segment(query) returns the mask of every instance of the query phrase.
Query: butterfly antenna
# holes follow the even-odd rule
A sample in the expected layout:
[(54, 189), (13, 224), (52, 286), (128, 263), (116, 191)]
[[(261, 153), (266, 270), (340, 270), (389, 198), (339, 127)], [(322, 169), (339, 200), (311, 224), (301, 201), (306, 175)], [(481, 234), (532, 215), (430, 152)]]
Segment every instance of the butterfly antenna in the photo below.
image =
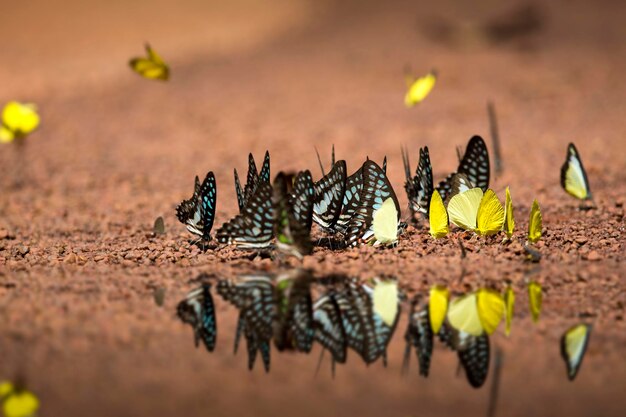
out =
[(403, 162), (405, 172), (405, 176), (407, 181), (410, 181), (411, 175), (410, 165), (408, 153), (408, 148), (407, 150), (406, 145), (403, 149), (401, 146), (401, 151)]
[(385, 154), (383, 161), (382, 169), (385, 174), (386, 174), (387, 170), (387, 158)]
[(316, 369), (314, 376), (316, 378), (319, 373), (323, 359), (325, 351), (326, 350), (322, 348)]
[(330, 166), (334, 166), (335, 162), (335, 148), (333, 143), (332, 148), (331, 163), (332, 165)]
[(463, 155), (462, 154), (462, 147), (458, 146), (456, 148), (457, 158), (459, 162), (460, 163), (461, 163)]
[(487, 104), (487, 109), (488, 113), (490, 130), (494, 152), (494, 157), (495, 169), (496, 177), (500, 175), (503, 169), (501, 156), (500, 139), (498, 126), (495, 108), (495, 104), (490, 101)]
[(325, 172), (323, 166), (320, 155), (316, 147), (314, 145), (314, 147), (317, 157), (322, 174), (322, 177), (325, 176)]

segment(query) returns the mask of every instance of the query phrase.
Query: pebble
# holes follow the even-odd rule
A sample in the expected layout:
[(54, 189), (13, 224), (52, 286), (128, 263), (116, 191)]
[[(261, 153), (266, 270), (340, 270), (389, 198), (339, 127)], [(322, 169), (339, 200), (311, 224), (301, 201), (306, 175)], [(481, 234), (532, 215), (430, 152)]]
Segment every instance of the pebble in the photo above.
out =
[(599, 252), (595, 250), (591, 250), (587, 255), (587, 260), (592, 261), (598, 261), (602, 259), (602, 258)]
[(584, 245), (588, 240), (585, 236), (579, 236), (574, 240), (580, 245)]

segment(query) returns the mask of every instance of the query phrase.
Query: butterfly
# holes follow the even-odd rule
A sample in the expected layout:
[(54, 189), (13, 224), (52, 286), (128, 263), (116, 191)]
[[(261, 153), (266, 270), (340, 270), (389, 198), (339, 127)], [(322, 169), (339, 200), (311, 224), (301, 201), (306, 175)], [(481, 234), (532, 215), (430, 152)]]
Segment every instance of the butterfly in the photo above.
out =
[(37, 129), (40, 123), (40, 118), (35, 105), (31, 103), (22, 103), (14, 101), (9, 101), (4, 107), (2, 113), (2, 122), (0, 126), (0, 143), (9, 143), (16, 139), (22, 139)]
[(448, 311), (449, 299), (450, 296), (447, 287), (439, 285), (433, 285), (429, 292), (429, 301), (428, 305), (429, 311), (429, 316), (431, 329), (434, 334), (438, 334), (445, 319)]
[(235, 352), (236, 352), (241, 334), (245, 335), (248, 351), (248, 367), (252, 370), (256, 359), (257, 352), (261, 352), (265, 370), (269, 372), (270, 360), (270, 341), (273, 335), (273, 326), (276, 316), (276, 296), (271, 277), (266, 275), (245, 275), (239, 277), (236, 281), (226, 280), (218, 281), (217, 290), (224, 300), (234, 305), (239, 311), (239, 316), (235, 339)]
[(211, 287), (211, 283), (204, 283), (198, 288), (194, 289), (188, 293), (185, 299), (180, 302), (177, 307), (177, 315), (183, 322), (191, 325), (194, 331), (194, 340), (197, 348), (201, 339), (207, 350), (211, 352), (215, 349), (217, 333), (215, 313), (215, 309), (212, 296), (210, 291)]
[(276, 285), (277, 295), (278, 315), (277, 324), (274, 328), (274, 343), (278, 350), (294, 349), (302, 352), (309, 353), (312, 347), (315, 332), (313, 320), (313, 308), (310, 287), (312, 276), (309, 271), (297, 269), (278, 276)]
[(473, 136), (469, 141), (464, 154), (455, 173), (450, 174), (447, 178), (440, 182), (436, 188), (445, 202), (451, 191), (455, 174), (463, 174), (472, 185), (479, 188), (484, 192), (488, 190), (490, 175), (490, 171), (489, 154), (484, 140), (479, 136)]
[(505, 306), (504, 301), (501, 295), (493, 290), (485, 289), (481, 289), (477, 291), (455, 299), (451, 301), (448, 311), (447, 318), (451, 326), (456, 329), (474, 336), (479, 336), (486, 332), (489, 335), (493, 334), (500, 322), (505, 312)]
[(362, 167), (363, 183), (363, 189), (361, 190), (360, 205), (350, 220), (347, 226), (345, 239), (348, 246), (355, 245), (360, 241), (375, 244), (386, 244), (395, 242), (393, 233), (389, 236), (381, 237), (382, 241), (376, 237), (373, 222), (374, 213), (381, 209), (385, 201), (390, 198), (393, 203), (393, 207), (390, 207), (392, 203), (387, 203), (387, 208), (383, 213), (382, 221), (396, 224), (395, 240), (397, 240), (397, 234), (406, 225), (400, 222), (400, 208), (394, 190), (382, 169), (374, 161), (366, 160)]
[(344, 160), (340, 160), (335, 163), (329, 173), (315, 183), (314, 189), (315, 191), (313, 209), (313, 220), (325, 230), (332, 232), (341, 212), (342, 204), (346, 186), (346, 164)]
[(345, 233), (349, 222), (353, 215), (354, 215), (360, 204), (361, 192), (363, 188), (363, 179), (362, 168), (360, 168), (346, 179), (346, 184), (343, 197), (341, 213), (340, 214), (335, 227), (340, 233)]
[(423, 76), (410, 81), (404, 100), (406, 108), (412, 107), (421, 102), (428, 96), (434, 87), (436, 82), (436, 73), (433, 71)]
[(449, 223), (448, 212), (438, 191), (434, 190), (430, 203), (429, 216), (430, 233), (433, 238), (441, 238), (446, 236), (449, 231)]
[(443, 325), (438, 335), (440, 340), (448, 347), (457, 352), (460, 363), (464, 370), (468, 381), (473, 388), (480, 388), (486, 380), (488, 374), (490, 362), (490, 346), (489, 337), (486, 333), (476, 336), (455, 328), (446, 322)]
[(24, 417), (35, 416), (40, 407), (40, 403), (38, 397), (30, 391), (24, 388), (20, 382), (13, 383), (6, 381), (0, 381), (0, 403), (2, 407), (2, 415), (5, 417)]
[(388, 246), (396, 244), (398, 239), (399, 217), (393, 198), (390, 197), (385, 200), (380, 208), (373, 213), (372, 220), (372, 227), (375, 239), (375, 245), (378, 244)]
[(589, 341), (590, 335), (592, 330), (592, 326), (587, 324), (579, 324), (570, 328), (562, 335), (560, 344), (561, 348), (561, 355), (566, 365), (568, 379), (571, 381), (574, 380), (581, 366)]
[(271, 243), (274, 233), (274, 208), (272, 204), (272, 187), (269, 183), (259, 182), (254, 193), (250, 198), (242, 212), (229, 221), (223, 224), (217, 232), (216, 235), (218, 242), (222, 243), (233, 244), (239, 248), (248, 249), (255, 249), (268, 247)]
[(561, 174), (560, 178), (562, 188), (569, 194), (579, 199), (584, 200), (593, 199), (589, 184), (587, 174), (585, 170), (579, 154), (574, 144), (570, 143), (567, 149), (566, 159), (561, 168)]
[(510, 334), (513, 315), (514, 312), (515, 294), (512, 288), (509, 286), (505, 291), (504, 296), (504, 300), (506, 308), (506, 313), (505, 317), (506, 321), (505, 333), (507, 336)]
[(300, 258), (311, 253), (312, 249), (312, 243), (310, 239), (310, 234), (312, 223), (312, 215), (314, 191), (314, 187), (310, 171), (299, 172), (295, 179), (283, 173), (279, 173), (274, 181), (273, 190), (273, 202), (276, 219), (274, 226), (274, 233), (276, 237), (276, 245), (278, 249)]
[(448, 206), (448, 213), (452, 223), (466, 230), (472, 230), (483, 236), (491, 235), (499, 232), (502, 228), (504, 220), (504, 209), (498, 198), (493, 190), (489, 189), (484, 194), (480, 188), (475, 188), (453, 196), (450, 200)]
[(191, 198), (187, 200), (183, 200), (176, 208), (176, 214), (179, 221), (184, 224), (191, 233), (198, 236), (203, 240), (208, 241), (211, 239), (210, 232), (214, 223), (216, 206), (217, 190), (215, 178), (213, 172), (208, 172), (201, 185), (198, 177), (195, 178), (194, 192)]
[(536, 199), (535, 199), (531, 208), (530, 214), (528, 234), (528, 241), (532, 243), (536, 243), (540, 239), (542, 235), (542, 217), (539, 205)]
[[(397, 282), (394, 280), (383, 281), (377, 279), (377, 287), (382, 282), (385, 300), (383, 304), (378, 306), (380, 310), (376, 311), (375, 304), (376, 289), (364, 284), (360, 287), (360, 293), (369, 297), (369, 306), (367, 310), (371, 314), (374, 327), (374, 332), (376, 348), (368, 350), (364, 359), (367, 364), (374, 362), (378, 357), (382, 357), (383, 365), (387, 366), (387, 357), (386, 350), (396, 328), (399, 317), (399, 295), (397, 289)], [(388, 297), (390, 292), (392, 292), (395, 298)], [(395, 293), (392, 289), (395, 283)], [(392, 290), (389, 291), (390, 285)]]
[(336, 293), (331, 290), (322, 295), (313, 306), (313, 317), (314, 339), (332, 354), (333, 363), (345, 363), (347, 356), (347, 338), (343, 323), (340, 309), (336, 299)]
[(410, 165), (408, 153), (406, 149), (402, 149), (402, 154), (406, 180), (404, 186), (409, 201), (409, 205), (412, 215), (416, 213), (421, 213), (428, 216), (430, 201), (434, 190), (432, 168), (429, 155), (428, 147), (424, 147), (419, 149), (419, 159), (418, 166), (415, 173), (415, 176), (411, 178)]
[(263, 164), (260, 172), (257, 172), (256, 164), (252, 153), (249, 154), (248, 163), (248, 169), (246, 183), (244, 187), (242, 188), (236, 168), (234, 172), (235, 188), (239, 210), (241, 213), (252, 195), (254, 194), (259, 183), (263, 182), (269, 184), (270, 180), (270, 159), (269, 152), (266, 151)]
[(502, 230), (504, 231), (508, 239), (511, 239), (514, 231), (515, 225), (513, 209), (512, 201), (509, 188), (507, 185), (505, 194), (506, 193), (504, 209), (504, 218)]
[(132, 58), (129, 62), (131, 69), (146, 79), (151, 79), (164, 81), (168, 81), (170, 71), (168, 66), (158, 54), (152, 49), (150, 45), (146, 43), (145, 47), (147, 56), (145, 58), (141, 57)]
[(537, 323), (541, 312), (542, 304), (542, 288), (540, 284), (532, 280), (527, 286), (529, 302), (529, 306), (533, 322)]
[(429, 308), (428, 304), (419, 310), (416, 309), (416, 303), (413, 302), (409, 313), (409, 317), (407, 329), (405, 333), (405, 338), (406, 344), (404, 360), (404, 368), (408, 367), (409, 358), (411, 346), (415, 347), (419, 366), (420, 376), (428, 377), (433, 350), (433, 333), (430, 322), (429, 312)]

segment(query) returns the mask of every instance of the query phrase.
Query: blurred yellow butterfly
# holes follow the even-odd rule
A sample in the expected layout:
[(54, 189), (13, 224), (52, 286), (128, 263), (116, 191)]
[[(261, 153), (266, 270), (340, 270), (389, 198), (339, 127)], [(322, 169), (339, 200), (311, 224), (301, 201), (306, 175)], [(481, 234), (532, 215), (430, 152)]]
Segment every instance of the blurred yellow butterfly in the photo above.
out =
[(513, 290), (510, 286), (505, 290), (504, 299), (506, 310), (506, 316), (505, 314), (506, 321), (505, 334), (508, 336), (510, 333), (513, 315), (514, 311), (515, 295)]
[(448, 321), (454, 328), (474, 336), (480, 336), (485, 332), (489, 335), (493, 334), (502, 319), (505, 309), (504, 301), (501, 295), (493, 290), (485, 289), (481, 289), (474, 293), (452, 300), (448, 312)]
[(579, 324), (568, 329), (563, 335), (561, 339), (561, 354), (566, 364), (567, 374), (569, 380), (574, 380), (580, 368), (587, 348), (592, 328), (592, 326), (587, 324)]
[(398, 237), (398, 213), (393, 199), (390, 197), (385, 200), (381, 206), (373, 215), (373, 229), (376, 240), (376, 244), (381, 244), (386, 246), (396, 244)]
[(477, 293), (476, 297), (478, 313), (480, 320), (486, 333), (490, 335), (494, 333), (505, 314), (505, 303), (501, 294), (491, 289), (480, 289)]
[(506, 193), (504, 209), (504, 217), (503, 228), (502, 228), (506, 235), (508, 239), (512, 239), (511, 238), (513, 234), (515, 225), (513, 209), (512, 201), (509, 188), (507, 185), (505, 193)]
[(169, 80), (169, 67), (157, 53), (151, 48), (149, 44), (145, 44), (147, 56), (146, 58), (140, 57), (132, 58), (129, 62), (130, 67), (138, 74), (145, 78), (150, 79), (165, 81)]
[(429, 94), (433, 89), (436, 82), (436, 74), (433, 72), (431, 72), (426, 75), (418, 78), (414, 80), (409, 84), (407, 92), (405, 96), (405, 106), (408, 108), (412, 107), (424, 100)]
[(429, 214), (430, 234), (435, 238), (441, 238), (446, 236), (449, 231), (449, 223), (447, 210), (438, 191), (434, 190), (431, 198), (429, 210)]
[(444, 286), (436, 285), (431, 288), (429, 294), (429, 311), (430, 325), (434, 334), (438, 334), (445, 319), (447, 314), (449, 297), (449, 290)]
[(536, 243), (540, 239), (542, 235), (542, 217), (539, 205), (535, 198), (530, 213), (528, 235), (528, 241), (532, 243)]
[(570, 143), (567, 149), (566, 159), (561, 168), (561, 186), (566, 192), (575, 197), (582, 200), (592, 199), (592, 197), (586, 172), (577, 150), (574, 144)]
[(30, 103), (22, 103), (15, 101), (11, 101), (5, 105), (2, 114), (2, 123), (0, 127), (0, 143), (8, 143), (14, 140), (23, 138), (37, 129), (40, 123), (40, 119), (35, 105)]
[(386, 324), (391, 327), (395, 323), (398, 312), (398, 292), (397, 281), (393, 280), (377, 280), (376, 284), (373, 291), (373, 304), (374, 312), (377, 313)]
[(538, 322), (542, 307), (542, 288), (540, 284), (534, 281), (528, 284), (528, 288), (529, 306), (533, 322), (537, 323)]
[(498, 198), (493, 190), (489, 189), (484, 194), (480, 188), (473, 188), (473, 189), (460, 193), (452, 197), (448, 204), (448, 212), (451, 222), (464, 229), (475, 231), (479, 234), (485, 236), (497, 233), (501, 230), (504, 222), (504, 209)]
[(22, 388), (18, 388), (13, 383), (6, 381), (0, 382), (0, 402), (2, 406), (3, 417), (27, 417), (35, 415), (39, 408), (39, 400), (33, 393)]

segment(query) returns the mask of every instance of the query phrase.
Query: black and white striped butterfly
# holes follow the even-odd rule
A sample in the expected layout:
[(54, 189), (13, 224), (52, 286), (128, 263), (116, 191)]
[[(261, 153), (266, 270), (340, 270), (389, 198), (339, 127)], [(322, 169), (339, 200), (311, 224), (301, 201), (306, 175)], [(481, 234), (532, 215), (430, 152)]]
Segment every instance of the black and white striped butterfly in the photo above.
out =
[(217, 190), (214, 173), (209, 171), (201, 185), (196, 175), (195, 181), (194, 192), (191, 198), (187, 200), (183, 200), (176, 208), (176, 214), (179, 221), (184, 224), (191, 233), (198, 236), (203, 240), (208, 241), (211, 239), (210, 232), (214, 223), (216, 206)]
[(296, 269), (289, 272), (279, 275), (276, 282), (278, 313), (277, 325), (274, 326), (274, 343), (279, 351), (288, 350), (295, 350), (307, 353), (311, 351), (315, 331), (313, 321), (313, 306), (310, 288), (312, 278), (311, 271)]
[(273, 335), (273, 325), (276, 315), (276, 297), (271, 277), (264, 275), (248, 275), (239, 277), (236, 281), (224, 280), (219, 281), (217, 285), (217, 291), (225, 301), (229, 302), (239, 309), (239, 316), (235, 340), (235, 353), (237, 350), (240, 337), (242, 333), (246, 339), (248, 350), (248, 369), (253, 369), (257, 354), (260, 351), (264, 364), (265, 370), (269, 372), (270, 362), (270, 342)]
[(339, 306), (336, 299), (336, 295), (334, 291), (330, 290), (320, 297), (313, 306), (314, 335), (314, 339), (330, 352), (334, 363), (345, 363), (347, 358), (347, 339)]
[(247, 249), (255, 249), (268, 247), (271, 243), (274, 232), (274, 208), (272, 204), (272, 188), (270, 184), (265, 182), (260, 182), (241, 213), (222, 225), (216, 234), (218, 242), (232, 244), (240, 248)]
[(410, 166), (408, 151), (405, 149), (402, 150), (402, 154), (406, 180), (404, 186), (409, 202), (409, 208), (412, 214), (419, 213), (428, 217), (431, 196), (434, 190), (432, 168), (430, 160), (428, 146), (419, 149), (419, 161), (416, 169), (415, 176), (411, 177)]
[(246, 205), (248, 201), (254, 193), (259, 183), (270, 183), (270, 159), (269, 152), (266, 151), (263, 164), (260, 173), (257, 172), (256, 164), (252, 153), (249, 153), (247, 178), (245, 186), (242, 188), (236, 168), (234, 172), (235, 187), (239, 209), (240, 213)]
[(274, 211), (276, 216), (274, 233), (276, 237), (276, 245), (279, 250), (300, 258), (311, 253), (312, 249), (312, 243), (310, 237), (312, 222), (312, 215), (314, 191), (314, 187), (310, 171), (301, 171), (295, 178), (280, 172), (274, 181), (273, 188), (273, 199)]
[(329, 173), (314, 184), (315, 194), (313, 208), (313, 220), (325, 230), (330, 232), (334, 232), (334, 227), (340, 215), (346, 184), (346, 164), (344, 160), (340, 160), (335, 163)]
[(363, 185), (360, 196), (360, 204), (352, 217), (346, 226), (345, 241), (348, 246), (355, 245), (360, 242), (366, 242), (375, 241), (373, 222), (374, 213), (379, 210), (385, 201), (390, 197), (393, 201), (396, 212), (396, 218), (399, 230), (405, 226), (400, 220), (400, 209), (398, 201), (394, 191), (387, 177), (380, 167), (374, 161), (368, 160), (362, 165)]
[(346, 185), (343, 199), (341, 212), (336, 224), (337, 231), (341, 233), (345, 233), (348, 223), (360, 205), (360, 198), (363, 187), (363, 179), (362, 168), (360, 168), (346, 179)]
[(429, 311), (428, 304), (418, 310), (414, 301), (409, 312), (409, 317), (407, 329), (405, 333), (405, 338), (406, 344), (404, 360), (404, 368), (408, 370), (409, 356), (410, 358), (411, 346), (415, 348), (419, 366), (419, 374), (425, 377), (428, 377), (433, 350), (433, 332), (430, 323)]
[(212, 352), (215, 348), (217, 333), (215, 313), (215, 309), (212, 296), (210, 291), (211, 287), (211, 283), (204, 283), (199, 287), (194, 289), (188, 293), (185, 299), (180, 302), (177, 307), (177, 315), (183, 322), (191, 325), (194, 332), (194, 339), (196, 348), (199, 344), (200, 339), (208, 351)]
[(475, 388), (480, 388), (484, 383), (488, 375), (490, 362), (490, 346), (488, 334), (484, 333), (479, 336), (474, 336), (462, 331), (455, 329), (445, 321), (438, 335), (441, 341), (449, 347), (457, 352), (460, 362), (466, 374), (467, 379), (471, 386)]

